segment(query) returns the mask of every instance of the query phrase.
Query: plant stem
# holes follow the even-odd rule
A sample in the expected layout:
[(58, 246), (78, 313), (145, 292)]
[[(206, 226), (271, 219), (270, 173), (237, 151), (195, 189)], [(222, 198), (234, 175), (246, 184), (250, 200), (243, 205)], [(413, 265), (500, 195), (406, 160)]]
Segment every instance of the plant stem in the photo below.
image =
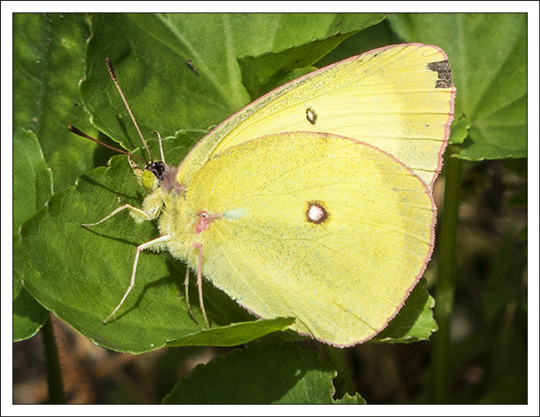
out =
[(45, 323), (41, 331), (44, 345), (47, 365), (47, 374), (49, 393), (49, 400), (50, 404), (65, 404), (65, 401), (61, 371), (57, 346), (51, 316), (49, 318)]
[(432, 399), (434, 403), (450, 403), (450, 396), (449, 391), (451, 355), (450, 346), (450, 320), (453, 309), (456, 280), (457, 260), (458, 211), (460, 203), (461, 175), (462, 164), (459, 158), (448, 157), (446, 163), (446, 180), (444, 202), (442, 213), (438, 252), (438, 279), (435, 294), (436, 304), (434, 310), (435, 319), (440, 329), (433, 335), (433, 345), (431, 365), (432, 391)]

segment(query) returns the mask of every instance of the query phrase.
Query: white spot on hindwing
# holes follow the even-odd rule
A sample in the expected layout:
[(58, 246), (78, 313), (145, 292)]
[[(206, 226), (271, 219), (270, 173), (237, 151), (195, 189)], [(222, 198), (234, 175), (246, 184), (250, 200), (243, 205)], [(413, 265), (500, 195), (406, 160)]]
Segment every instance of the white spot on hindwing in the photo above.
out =
[(313, 202), (308, 202), (308, 206), (305, 213), (307, 221), (314, 224), (320, 224), (326, 221), (329, 217), (329, 213), (321, 202), (317, 202), (311, 201)]

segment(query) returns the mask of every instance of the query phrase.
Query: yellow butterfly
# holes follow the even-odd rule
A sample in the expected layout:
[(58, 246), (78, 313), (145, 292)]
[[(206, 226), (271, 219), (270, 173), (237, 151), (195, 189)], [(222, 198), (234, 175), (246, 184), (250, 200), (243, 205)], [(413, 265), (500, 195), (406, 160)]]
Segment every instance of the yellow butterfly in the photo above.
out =
[[(87, 226), (96, 225), (127, 209), (137, 222), (158, 219), (160, 237), (138, 246), (129, 288), (106, 322), (119, 310), (134, 285), (139, 253), (147, 249), (168, 250), (173, 256), (186, 262), (197, 274), (200, 304), (207, 324), (201, 284), (203, 275), (253, 314), (263, 318), (294, 317), (293, 330), (332, 345), (349, 346), (368, 340), (380, 332), (397, 313), (422, 275), (433, 251), (436, 210), (430, 191), (440, 170), (453, 116), (455, 90), (446, 54), (438, 47), (419, 44), (403, 44), (377, 49), (321, 69), (284, 85), (260, 98), (226, 120), (201, 140), (176, 168), (163, 162), (151, 162), (144, 171), (132, 164), (140, 182), (151, 191), (140, 208), (124, 204), (102, 220)], [(118, 87), (111, 64), (109, 70)]]

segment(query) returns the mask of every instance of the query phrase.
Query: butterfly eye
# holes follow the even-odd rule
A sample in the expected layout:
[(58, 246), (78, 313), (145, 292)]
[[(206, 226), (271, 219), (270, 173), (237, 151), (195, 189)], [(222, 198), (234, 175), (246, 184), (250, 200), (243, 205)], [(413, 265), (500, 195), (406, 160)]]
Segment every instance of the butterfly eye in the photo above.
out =
[(141, 175), (140, 180), (143, 187), (149, 190), (153, 190), (158, 187), (159, 181), (155, 174), (150, 170), (145, 170)]
[(160, 161), (155, 161), (157, 162), (152, 162), (147, 165), (146, 170), (152, 173), (158, 179), (156, 180), (162, 181), (163, 179), (163, 173), (164, 173), (166, 169), (166, 165), (164, 162)]

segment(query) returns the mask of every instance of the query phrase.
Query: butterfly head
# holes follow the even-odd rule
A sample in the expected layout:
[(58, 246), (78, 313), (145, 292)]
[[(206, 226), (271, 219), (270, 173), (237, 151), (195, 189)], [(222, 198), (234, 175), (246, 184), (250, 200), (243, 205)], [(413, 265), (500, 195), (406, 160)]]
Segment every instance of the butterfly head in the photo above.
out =
[(130, 159), (130, 164), (138, 181), (147, 191), (152, 192), (161, 187), (166, 192), (176, 191), (180, 195), (186, 188), (177, 182), (176, 176), (178, 171), (176, 167), (167, 164), (161, 161), (148, 162), (144, 170), (142, 169)]

